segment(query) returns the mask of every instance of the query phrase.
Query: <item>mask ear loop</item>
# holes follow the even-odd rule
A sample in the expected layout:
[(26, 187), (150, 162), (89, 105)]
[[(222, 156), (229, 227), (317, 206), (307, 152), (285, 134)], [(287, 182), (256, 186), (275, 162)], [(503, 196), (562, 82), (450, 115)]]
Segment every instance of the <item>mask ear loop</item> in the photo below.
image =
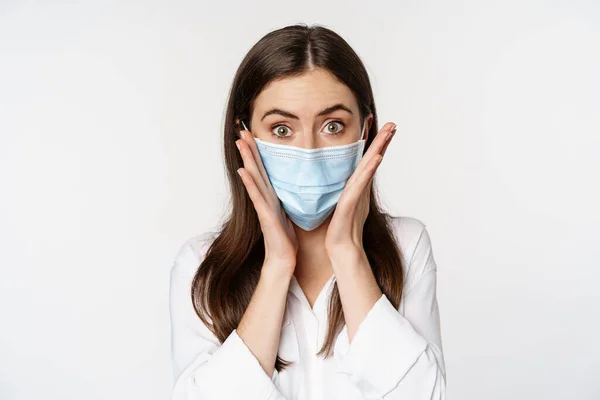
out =
[(243, 120), (241, 120), (241, 124), (242, 124), (245, 130), (249, 131), (249, 130), (246, 126)]

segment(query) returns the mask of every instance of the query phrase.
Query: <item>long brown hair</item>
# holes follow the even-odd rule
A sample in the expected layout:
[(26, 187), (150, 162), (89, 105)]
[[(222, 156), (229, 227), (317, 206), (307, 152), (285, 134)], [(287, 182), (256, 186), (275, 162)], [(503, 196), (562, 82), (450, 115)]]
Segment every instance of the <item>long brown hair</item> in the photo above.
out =
[[(263, 237), (258, 218), (252, 202), (236, 171), (244, 164), (234, 143), (238, 138), (239, 127), (236, 122), (241, 119), (247, 123), (248, 128), (254, 100), (265, 86), (274, 79), (300, 75), (310, 69), (319, 68), (327, 70), (349, 87), (356, 96), (360, 111), (361, 123), (370, 112), (374, 115), (365, 148), (369, 147), (377, 131), (377, 117), (372, 90), (366, 69), (358, 56), (344, 39), (330, 29), (317, 25), (296, 24), (272, 31), (259, 40), (249, 51), (241, 63), (234, 78), (229, 95), (224, 126), (224, 157), (232, 198), (230, 214), (210, 243), (192, 282), (192, 301), (196, 313), (222, 343), (238, 325), (248, 305), (258, 282), (265, 253)], [(389, 215), (380, 209), (373, 181), (369, 213), (363, 229), (363, 245), (378, 285), (394, 306), (399, 307), (403, 286), (403, 267), (401, 253), (395, 239)], [(324, 344), (317, 355), (328, 357), (332, 355), (335, 339), (345, 324), (338, 288), (335, 282), (328, 307), (329, 322)], [(275, 367), (279, 372), (291, 363), (277, 356)]]

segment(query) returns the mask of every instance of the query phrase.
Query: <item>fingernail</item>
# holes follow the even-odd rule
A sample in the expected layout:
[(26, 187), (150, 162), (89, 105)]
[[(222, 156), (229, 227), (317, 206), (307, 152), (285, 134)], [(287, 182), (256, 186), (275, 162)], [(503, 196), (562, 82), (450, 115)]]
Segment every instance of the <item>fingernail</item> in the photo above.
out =
[(238, 141), (235, 142), (235, 143), (238, 149), (239, 151), (240, 149), (240, 145)]
[(240, 138), (245, 139), (245, 135), (243, 131), (240, 131), (239, 136), (240, 134)]
[(394, 123), (395, 124), (391, 127), (390, 131), (393, 135), (396, 131), (397, 125)]
[(242, 177), (242, 175), (240, 169), (237, 169), (237, 172), (240, 177)]

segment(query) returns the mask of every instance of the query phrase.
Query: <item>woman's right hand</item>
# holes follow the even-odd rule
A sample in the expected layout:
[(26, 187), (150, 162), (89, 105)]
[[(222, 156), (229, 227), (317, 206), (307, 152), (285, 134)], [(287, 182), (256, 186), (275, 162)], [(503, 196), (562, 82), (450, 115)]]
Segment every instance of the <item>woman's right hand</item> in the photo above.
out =
[(253, 134), (243, 128), (240, 132), (240, 138), (236, 142), (243, 161), (244, 167), (237, 170), (248, 192), (258, 216), (264, 237), (265, 253), (265, 264), (281, 264), (290, 269), (286, 272), (293, 273), (295, 267), (298, 242), (293, 224), (282, 207), (276, 193), (271, 184), (262, 162)]

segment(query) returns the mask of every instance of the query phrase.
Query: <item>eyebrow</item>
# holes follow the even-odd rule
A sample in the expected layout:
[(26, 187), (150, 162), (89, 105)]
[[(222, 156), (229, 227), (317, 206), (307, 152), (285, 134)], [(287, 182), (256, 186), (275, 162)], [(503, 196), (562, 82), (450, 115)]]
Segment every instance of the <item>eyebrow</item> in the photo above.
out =
[[(341, 103), (339, 103), (332, 106), (326, 108), (318, 113), (317, 116), (326, 115), (338, 110), (342, 110), (346, 111), (352, 115), (354, 115), (350, 108)], [(261, 119), (261, 122), (266, 117), (272, 114), (278, 114), (285, 117), (295, 119), (299, 119), (299, 117), (290, 112), (278, 108), (274, 108), (269, 110), (265, 113)]]

